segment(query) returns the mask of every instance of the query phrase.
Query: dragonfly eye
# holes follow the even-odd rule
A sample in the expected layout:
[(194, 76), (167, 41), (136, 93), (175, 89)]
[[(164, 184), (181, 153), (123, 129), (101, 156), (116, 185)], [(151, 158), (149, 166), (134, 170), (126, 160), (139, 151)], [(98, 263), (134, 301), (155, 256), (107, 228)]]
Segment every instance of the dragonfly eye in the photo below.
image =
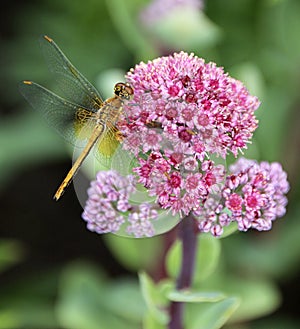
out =
[(117, 83), (114, 88), (114, 91), (115, 95), (119, 97), (124, 100), (129, 100), (133, 97), (134, 91), (132, 87), (127, 83)]

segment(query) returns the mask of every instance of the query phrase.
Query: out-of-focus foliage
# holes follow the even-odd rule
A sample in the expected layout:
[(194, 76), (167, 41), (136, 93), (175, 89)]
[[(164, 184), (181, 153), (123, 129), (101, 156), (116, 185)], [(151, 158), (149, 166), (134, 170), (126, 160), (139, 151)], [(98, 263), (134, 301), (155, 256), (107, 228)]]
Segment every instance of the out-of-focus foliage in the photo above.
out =
[(24, 256), (23, 246), (17, 241), (11, 240), (7, 240), (1, 239), (0, 242), (0, 272), (5, 270), (11, 266), (12, 266), (22, 260)]
[(137, 282), (130, 279), (124, 279), (117, 281), (110, 281), (97, 269), (90, 265), (83, 263), (78, 263), (69, 266), (62, 275), (61, 287), (58, 301), (56, 309), (59, 322), (63, 328), (96, 328), (121, 328), (119, 329), (139, 328), (140, 321), (145, 311), (145, 306)]
[[(4, 238), (15, 238), (0, 242), (0, 269), (4, 284), (0, 281), (0, 329), (47, 329), (138, 328), (159, 329), (166, 328), (167, 316), (164, 308), (171, 300), (184, 300), (188, 302), (186, 328), (220, 328), (226, 323), (226, 329), (297, 329), (300, 325), (298, 320), (283, 311), (299, 304), (296, 286), (294, 295), (289, 290), (289, 298), (282, 296), (281, 287), (296, 280), (299, 270), (300, 198), (299, 181), (300, 154), (299, 150), (300, 100), (300, 2), (296, 0), (207, 0), (201, 13), (186, 17), (189, 11), (167, 17), (163, 24), (145, 27), (140, 19), (140, 11), (151, 1), (141, 0), (74, 0), (12, 1), (3, 12), (3, 26), (1, 71), (0, 170), (0, 193), (5, 193), (14, 177), (38, 164), (47, 163), (67, 156), (63, 143), (28, 106), (18, 93), (17, 82), (28, 78), (55, 90), (55, 83), (45, 65), (37, 41), (40, 34), (47, 34), (55, 40), (79, 70), (108, 96), (117, 72), (125, 72), (141, 60), (147, 60), (175, 50), (192, 51), (209, 61), (214, 61), (235, 77), (243, 81), (252, 92), (259, 97), (262, 103), (257, 113), (259, 124), (253, 143), (245, 155), (259, 160), (280, 161), (288, 173), (291, 186), (287, 216), (275, 222), (272, 232), (245, 234), (233, 234), (218, 241), (206, 236), (200, 238), (193, 290), (186, 294), (174, 291), (174, 282), (181, 256), (179, 242), (168, 250), (166, 268), (162, 265), (170, 242), (168, 235), (146, 240), (131, 240), (108, 236), (105, 240), (116, 261), (129, 271), (146, 270), (160, 280), (167, 272), (171, 280), (154, 281), (142, 271), (140, 275), (141, 292), (136, 279), (109, 278), (101, 266), (101, 256), (98, 265), (85, 262), (52, 264), (45, 270), (32, 267), (26, 272), (26, 263), (30, 262), (31, 252), (22, 240), (16, 241), (13, 231), (4, 234)], [(28, 193), (28, 212), (32, 215), (39, 192)], [(10, 221), (11, 211), (1, 213), (0, 231), (5, 220)], [(78, 244), (78, 258), (88, 257), (80, 253), (80, 240)], [(11, 208), (19, 207), (12, 197)], [(282, 312), (277, 311), (282, 302), (285, 307)], [(277, 312), (263, 320), (253, 320)], [(71, 221), (81, 221), (80, 214)], [(72, 237), (66, 243), (66, 247), (73, 242)], [(91, 234), (82, 230), (82, 235)], [(34, 228), (28, 227), (28, 234)], [(20, 214), (19, 222), (24, 220)]]

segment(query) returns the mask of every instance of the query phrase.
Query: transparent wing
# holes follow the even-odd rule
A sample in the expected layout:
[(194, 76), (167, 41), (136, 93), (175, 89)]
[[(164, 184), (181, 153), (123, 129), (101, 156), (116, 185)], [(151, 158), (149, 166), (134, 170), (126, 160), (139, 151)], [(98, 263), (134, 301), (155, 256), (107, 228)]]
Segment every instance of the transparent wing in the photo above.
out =
[(121, 134), (119, 130), (109, 122), (107, 122), (106, 127), (101, 137), (97, 142), (94, 148), (93, 153), (97, 161), (101, 166), (98, 170), (103, 170), (103, 166), (107, 169), (114, 169), (125, 175), (132, 173), (132, 168), (137, 165), (134, 155), (129, 152), (122, 147), (122, 142), (124, 138)]
[(108, 122), (106, 122), (105, 127), (105, 128), (102, 135), (99, 139), (95, 145), (94, 150), (94, 155), (100, 164), (107, 168), (110, 168), (111, 160), (117, 148), (119, 147), (120, 143), (118, 136), (119, 132), (118, 129), (113, 126)]
[(80, 146), (78, 143), (78, 138), (83, 140), (88, 138), (91, 130), (95, 124), (95, 113), (76, 104), (70, 102), (62, 98), (43, 87), (31, 81), (25, 81), (20, 84), (19, 88), (21, 93), (33, 107), (37, 111), (42, 114), (50, 126), (54, 128), (62, 137), (75, 146)]
[(43, 36), (40, 40), (41, 47), (49, 67), (50, 71), (56, 75), (58, 84), (65, 96), (73, 102), (91, 110), (94, 111), (98, 110), (102, 105), (103, 101), (95, 87), (75, 68), (53, 40), (47, 36)]

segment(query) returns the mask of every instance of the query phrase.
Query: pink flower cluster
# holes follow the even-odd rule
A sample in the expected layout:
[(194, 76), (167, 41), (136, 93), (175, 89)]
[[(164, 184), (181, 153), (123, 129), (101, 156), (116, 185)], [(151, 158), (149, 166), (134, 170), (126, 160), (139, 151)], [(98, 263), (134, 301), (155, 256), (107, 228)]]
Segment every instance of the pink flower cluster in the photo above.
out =
[(211, 192), (216, 190), (224, 178), (225, 168), (221, 165), (217, 165), (209, 159), (212, 154), (224, 158), (229, 151), (237, 156), (238, 149), (245, 148), (258, 123), (253, 113), (259, 105), (257, 98), (250, 95), (242, 83), (228, 76), (223, 70), (212, 63), (206, 64), (201, 58), (182, 52), (170, 56), (159, 58), (146, 64), (142, 62), (127, 74), (127, 81), (135, 90), (134, 105), (126, 107), (126, 118), (119, 124), (119, 128), (125, 137), (123, 144), (124, 148), (131, 151), (137, 158), (140, 165), (133, 170), (138, 176), (138, 182), (142, 184), (149, 190), (149, 195), (157, 197), (157, 202), (161, 208), (171, 210), (173, 214), (177, 213), (186, 215), (206, 199)]
[[(198, 218), (200, 232), (210, 232), (215, 236), (220, 236), (223, 232), (223, 227), (237, 221), (239, 229), (243, 231), (253, 228), (260, 230), (269, 230), (275, 218), (284, 215), (287, 200), (285, 196), (289, 188), (286, 175), (279, 164), (257, 163), (253, 161), (242, 159), (232, 166), (230, 177), (220, 162), (229, 152), (236, 156), (241, 149), (246, 148), (258, 123), (254, 114), (259, 105), (258, 99), (250, 94), (242, 83), (230, 77), (219, 67), (212, 63), (208, 63), (194, 55), (181, 52), (171, 56), (163, 57), (138, 65), (127, 74), (127, 81), (134, 89), (134, 99), (132, 104), (126, 105), (124, 118), (118, 123), (118, 128), (124, 137), (122, 144), (124, 149), (134, 154), (137, 163), (131, 169), (135, 176), (122, 177), (114, 171), (99, 173), (88, 192), (89, 196), (83, 217), (88, 223), (88, 228), (99, 233), (118, 232), (126, 226), (126, 233), (139, 237), (156, 235), (152, 221), (158, 219), (157, 209), (164, 209), (181, 217), (192, 213)], [(144, 203), (138, 205), (130, 202), (130, 194), (134, 192), (136, 183), (142, 185), (151, 197), (156, 197), (152, 204)], [(213, 161), (213, 157), (218, 159), (218, 163)]]
[(270, 230), (272, 226), (272, 222), (278, 217), (282, 217), (286, 212), (287, 199), (285, 195), (289, 189), (289, 185), (286, 174), (279, 163), (273, 163), (261, 162), (260, 164), (253, 160), (248, 160), (241, 157), (235, 164), (230, 167), (231, 175), (227, 176), (225, 184), (218, 198), (210, 196), (203, 205), (193, 212), (199, 219), (199, 227), (201, 232), (210, 232), (215, 236), (220, 236), (223, 232), (223, 227), (228, 225), (232, 222), (237, 222), (239, 231), (246, 231), (251, 228), (261, 231)]
[[(147, 63), (141, 63), (127, 74), (127, 81), (134, 89), (136, 106), (126, 107), (126, 115), (131, 124), (125, 124), (121, 129), (126, 137), (125, 146), (136, 154), (140, 151), (144, 152), (161, 150), (162, 146), (166, 149), (170, 145), (173, 153), (178, 153), (182, 155), (182, 162), (188, 155), (197, 159), (202, 160), (207, 152), (225, 157), (228, 152), (232, 152), (236, 157), (239, 150), (245, 148), (257, 126), (257, 121), (254, 114), (260, 103), (256, 97), (250, 95), (241, 82), (230, 77), (219, 67), (212, 63), (205, 63), (203, 59), (184, 52), (180, 52), (173, 55), (156, 59)], [(154, 123), (161, 128), (154, 130), (150, 123)]]
[(91, 182), (91, 186), (88, 190), (88, 199), (82, 217), (87, 223), (88, 229), (97, 233), (113, 233), (120, 232), (122, 226), (126, 226), (125, 233), (138, 237), (149, 237), (155, 234), (153, 226), (151, 221), (157, 219), (157, 211), (153, 209), (153, 205), (146, 203), (142, 203), (138, 205), (132, 204), (130, 201), (131, 194), (135, 193), (135, 181), (132, 175), (124, 177), (115, 171), (111, 170), (106, 172), (102, 171), (97, 174), (96, 180)]
[(218, 185), (223, 181), (225, 174), (225, 168), (221, 165), (216, 166), (212, 161), (208, 160), (202, 162), (200, 167), (196, 160), (192, 157), (185, 158), (183, 167), (186, 172), (179, 172), (175, 157), (165, 158), (158, 152), (149, 154), (148, 160), (140, 159), (140, 166), (134, 169), (139, 178), (138, 182), (143, 184), (148, 190), (150, 196), (156, 196), (156, 201), (162, 209), (171, 209), (173, 215), (178, 213), (181, 215), (188, 215), (191, 211), (199, 206), (200, 202), (206, 199), (210, 192), (219, 190)]

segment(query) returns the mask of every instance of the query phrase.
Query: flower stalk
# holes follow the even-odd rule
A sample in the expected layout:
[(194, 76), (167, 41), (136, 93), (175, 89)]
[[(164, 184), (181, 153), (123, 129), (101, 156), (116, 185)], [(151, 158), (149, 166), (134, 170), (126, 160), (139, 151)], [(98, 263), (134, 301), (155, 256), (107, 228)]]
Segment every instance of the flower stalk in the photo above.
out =
[[(180, 272), (177, 280), (176, 289), (179, 290), (189, 289), (191, 287), (193, 276), (195, 263), (195, 259), (197, 246), (197, 227), (196, 222), (194, 217), (191, 214), (182, 219), (179, 225), (178, 229), (179, 229), (178, 235), (182, 242), (182, 259)], [(183, 321), (184, 303), (180, 302), (172, 302), (170, 306), (170, 316), (169, 329), (184, 329)]]

